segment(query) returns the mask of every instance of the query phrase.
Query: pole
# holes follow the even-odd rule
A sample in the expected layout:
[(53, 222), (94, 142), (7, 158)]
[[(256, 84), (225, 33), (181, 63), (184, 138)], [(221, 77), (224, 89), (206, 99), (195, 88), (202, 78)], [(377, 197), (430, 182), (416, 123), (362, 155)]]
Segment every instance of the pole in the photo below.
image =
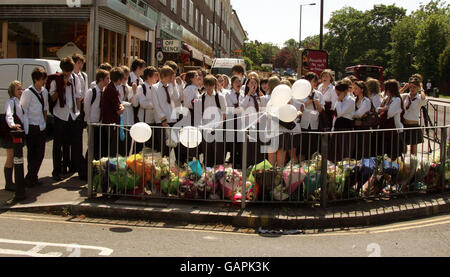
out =
[(299, 50), (301, 47), (302, 36), (301, 32), (302, 28), (301, 29), (302, 21), (302, 5), (300, 5), (300, 20), (299, 35)]
[(20, 202), (26, 198), (25, 193), (24, 172), (23, 149), (23, 139), (25, 135), (24, 131), (11, 131), (10, 133), (13, 138), (14, 150), (14, 174), (16, 189), (15, 193), (14, 202)]
[(323, 10), (324, 2), (325, 1), (321, 0), (321, 6), (320, 10), (321, 8), (320, 17), (320, 50), (323, 50)]

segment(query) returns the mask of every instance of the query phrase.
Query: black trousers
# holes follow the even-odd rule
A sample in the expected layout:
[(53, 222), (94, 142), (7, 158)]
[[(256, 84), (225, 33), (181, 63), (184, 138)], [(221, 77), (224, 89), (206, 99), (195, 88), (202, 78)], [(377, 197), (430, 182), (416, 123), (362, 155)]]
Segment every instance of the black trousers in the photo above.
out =
[(53, 174), (59, 174), (62, 172), (62, 168), (63, 148), (68, 147), (72, 150), (72, 154), (70, 160), (71, 166), (72, 164), (72, 169), (76, 172), (80, 171), (82, 152), (82, 144), (79, 133), (79, 129), (77, 121), (69, 117), (69, 121), (65, 121), (55, 117), (55, 127), (53, 146)]
[(45, 152), (46, 136), (45, 131), (40, 131), (39, 126), (34, 125), (30, 125), (28, 134), (26, 137), (27, 153), (28, 167), (28, 171), (26, 176), (26, 180), (34, 182), (38, 180), (38, 173), (42, 164), (44, 157)]

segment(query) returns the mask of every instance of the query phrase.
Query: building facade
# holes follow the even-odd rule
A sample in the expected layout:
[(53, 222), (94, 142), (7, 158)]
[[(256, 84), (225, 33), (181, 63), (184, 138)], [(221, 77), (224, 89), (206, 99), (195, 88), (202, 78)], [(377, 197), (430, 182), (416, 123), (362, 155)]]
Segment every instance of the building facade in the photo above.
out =
[(78, 1), (68, 0), (2, 0), (0, 4), (0, 58), (31, 58), (60, 59), (62, 55), (75, 50), (87, 58), (87, 71), (92, 80), (99, 63), (108, 62), (114, 66), (125, 65), (130, 66), (134, 59), (139, 58), (146, 60), (149, 65), (158, 65), (169, 59), (177, 61), (181, 66), (197, 66), (210, 67), (215, 57), (235, 57), (235, 49), (242, 49), (245, 33), (228, 0), (79, 0), (80, 6), (73, 5)]

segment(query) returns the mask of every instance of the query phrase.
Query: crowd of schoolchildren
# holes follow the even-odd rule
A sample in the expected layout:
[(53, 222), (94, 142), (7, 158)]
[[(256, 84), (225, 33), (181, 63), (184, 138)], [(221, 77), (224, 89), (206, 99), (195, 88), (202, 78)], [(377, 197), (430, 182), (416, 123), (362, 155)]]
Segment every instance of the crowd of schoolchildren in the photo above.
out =
[[(283, 167), (288, 160), (295, 163), (310, 159), (314, 153), (322, 151), (320, 132), (358, 130), (360, 133), (341, 133), (330, 135), (328, 143), (328, 160), (336, 161), (348, 158), (358, 159), (386, 154), (394, 159), (406, 151), (409, 144), (412, 155), (417, 153), (417, 145), (423, 142), (422, 130), (402, 131), (403, 128), (420, 127), (419, 113), (426, 102), (421, 75), (415, 74), (403, 88), (397, 80), (389, 80), (382, 84), (375, 79), (359, 80), (353, 76), (335, 82), (332, 70), (324, 70), (320, 76), (311, 72), (302, 77), (310, 82), (312, 89), (309, 96), (301, 100), (292, 99), (289, 103), (298, 110), (298, 118), (292, 122), (277, 121), (279, 125), (278, 133), (269, 137), (261, 136), (261, 130), (267, 129), (274, 120), (265, 113), (273, 91), (280, 84), (291, 86), (297, 81), (292, 78), (284, 79), (273, 73), (270, 78), (262, 78), (255, 72), (246, 73), (241, 65), (233, 66), (231, 79), (226, 75), (212, 75), (203, 69), (181, 73), (176, 62), (170, 61), (158, 69), (139, 59), (133, 61), (131, 68), (124, 66), (114, 68), (107, 63), (101, 64), (96, 72), (95, 81), (89, 83), (87, 75), (82, 71), (85, 61), (83, 56), (77, 54), (60, 60), (61, 73), (49, 75), (41, 68), (35, 68), (32, 73), (33, 85), (24, 90), (20, 82), (14, 80), (8, 88), (9, 98), (5, 105), (6, 130), (24, 129), (26, 136), (28, 167), (25, 183), (29, 187), (40, 185), (38, 174), (45, 154), (47, 114), (54, 116), (53, 165), (52, 178), (61, 182), (63, 174), (76, 171), (81, 179), (86, 179), (88, 153), (83, 153), (83, 131), (87, 124), (101, 123), (111, 125), (93, 128), (94, 148), (88, 149), (96, 160), (102, 157), (111, 157), (130, 154), (131, 140), (128, 133), (123, 137), (120, 126), (129, 126), (142, 121), (154, 127), (152, 138), (145, 145), (167, 156), (173, 147), (181, 163), (203, 153), (205, 165), (209, 167), (227, 162), (232, 163), (234, 168), (242, 168), (243, 151), (247, 150), (246, 165), (253, 165), (266, 159), (274, 166)], [(188, 149), (180, 144), (172, 145), (168, 143), (171, 136), (170, 127), (178, 126), (181, 121), (183, 126), (190, 125), (203, 128), (203, 142), (195, 149)], [(1, 146), (7, 150), (7, 159), (4, 167), (6, 190), (13, 190), (13, 142), (7, 131), (2, 131)], [(363, 132), (372, 129), (399, 129), (394, 131), (376, 132)], [(131, 151), (140, 151), (144, 145), (136, 144)], [(226, 134), (225, 129), (240, 130), (244, 128), (246, 133), (233, 131)]]

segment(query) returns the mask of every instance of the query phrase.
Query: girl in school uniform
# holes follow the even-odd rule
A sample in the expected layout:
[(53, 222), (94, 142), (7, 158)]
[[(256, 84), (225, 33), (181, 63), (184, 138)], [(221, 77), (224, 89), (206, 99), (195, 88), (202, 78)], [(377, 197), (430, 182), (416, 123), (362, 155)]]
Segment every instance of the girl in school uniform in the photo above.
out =
[[(353, 116), (355, 112), (355, 99), (348, 94), (350, 87), (349, 82), (345, 80), (340, 80), (336, 85), (335, 89), (338, 97), (337, 102), (335, 106), (336, 114), (336, 118), (333, 124), (333, 131), (348, 131), (352, 130), (354, 125), (353, 120)], [(352, 138), (351, 134), (333, 134), (330, 141), (329, 160), (336, 162), (337, 161), (341, 161), (346, 158), (351, 158), (351, 148)]]
[(198, 100), (200, 96), (201, 92), (199, 86), (200, 86), (200, 82), (199, 75), (197, 71), (190, 71), (186, 73), (186, 77), (185, 78), (186, 84), (184, 88), (183, 95), (184, 99), (183, 100), (183, 104), (188, 110), (189, 108), (191, 119), (191, 126), (194, 126), (195, 119), (194, 118), (195, 114), (194, 113), (194, 102)]
[(372, 78), (368, 78), (366, 82), (366, 85), (368, 93), (368, 97), (372, 102), (372, 103), (376, 110), (377, 109), (380, 107), (384, 99), (381, 94), (380, 83), (378, 80)]
[(404, 106), (399, 91), (399, 85), (398, 81), (392, 79), (384, 82), (385, 92), (387, 97), (383, 102), (378, 111), (380, 115), (380, 129), (397, 129), (399, 130), (381, 132), (379, 136), (379, 141), (380, 153), (386, 154), (391, 158), (395, 160), (404, 152), (404, 143), (402, 134), (404, 126), (401, 121), (401, 115), (404, 110)]
[[(27, 127), (26, 125), (27, 123), (24, 116), (24, 112), (20, 104), (20, 99), (22, 95), (23, 89), (21, 83), (18, 81), (14, 81), (10, 83), (8, 89), (8, 93), (10, 97), (5, 104), (5, 119), (7, 126), (11, 131), (23, 129)], [(4, 166), (5, 184), (5, 190), (10, 191), (15, 191), (15, 186), (13, 183), (13, 173), (14, 147), (13, 143), (12, 138), (8, 130), (1, 130), (4, 132), (0, 138), (0, 146), (6, 149), (7, 154), (6, 161)]]
[(300, 156), (302, 160), (309, 160), (313, 154), (320, 150), (319, 136), (315, 134), (310, 134), (306, 132), (319, 132), (319, 114), (323, 111), (325, 104), (323, 100), (322, 94), (316, 90), (318, 82), (318, 75), (310, 71), (304, 78), (311, 83), (312, 89), (309, 96), (301, 101), (303, 105), (301, 107), (301, 112), (303, 113), (300, 124), (301, 124), (302, 132), (305, 132), (298, 141), (300, 147)]
[(337, 95), (335, 91), (333, 72), (329, 69), (327, 69), (322, 72), (320, 77), (322, 82), (318, 87), (318, 91), (322, 94), (323, 98), (324, 105), (324, 109), (327, 116), (327, 126), (323, 126), (329, 130), (332, 126), (333, 118), (335, 115), (335, 111), (333, 110), (337, 101)]
[(121, 103), (125, 108), (125, 110), (123, 114), (122, 115), (123, 124), (126, 126), (130, 126), (134, 124), (134, 112), (132, 103), (133, 97), (134, 95), (132, 91), (132, 87), (128, 85), (128, 80), (130, 73), (130, 69), (126, 66), (121, 66), (122, 70), (123, 70), (125, 75), (122, 83), (122, 87), (119, 91), (119, 95)]
[(262, 143), (260, 133), (259, 131), (264, 130), (265, 126), (261, 126), (261, 116), (267, 104), (269, 98), (263, 97), (259, 94), (259, 77), (255, 74), (249, 74), (247, 82), (245, 86), (244, 97), (240, 102), (240, 106), (244, 111), (245, 118), (242, 124), (243, 128), (248, 128), (247, 151), (247, 165), (254, 165), (264, 160), (266, 155), (265, 153), (261, 153), (261, 147)]
[(226, 134), (227, 143), (226, 144), (226, 151), (230, 153), (230, 160), (234, 168), (238, 169), (242, 169), (242, 139), (241, 134), (236, 131), (242, 129), (242, 127), (238, 118), (242, 116), (243, 110), (240, 106), (240, 102), (244, 99), (244, 95), (240, 90), (242, 82), (239, 76), (233, 76), (231, 80), (231, 88), (230, 93), (226, 94), (227, 110), (227, 116), (226, 129), (233, 130)]
[[(364, 119), (370, 111), (372, 106), (371, 100), (367, 96), (367, 88), (365, 82), (361, 81), (354, 82), (355, 107), (355, 112), (353, 117), (354, 121), (354, 130), (361, 131), (365, 130), (369, 130), (369, 128), (363, 126), (363, 121)], [(358, 160), (371, 157), (372, 154), (370, 150), (371, 135), (367, 132), (363, 132), (359, 133), (355, 133), (354, 155), (351, 157)]]
[[(421, 112), (421, 108), (426, 104), (426, 97), (425, 93), (421, 88), (421, 81), (417, 78), (413, 77), (409, 79), (409, 93), (402, 94), (402, 98), (404, 102), (405, 112), (403, 117), (404, 121), (404, 128), (415, 128), (420, 127), (420, 121), (419, 117)], [(411, 154), (417, 155), (417, 144), (423, 143), (423, 134), (422, 130), (418, 129), (414, 130), (405, 130), (405, 144), (411, 146)]]

